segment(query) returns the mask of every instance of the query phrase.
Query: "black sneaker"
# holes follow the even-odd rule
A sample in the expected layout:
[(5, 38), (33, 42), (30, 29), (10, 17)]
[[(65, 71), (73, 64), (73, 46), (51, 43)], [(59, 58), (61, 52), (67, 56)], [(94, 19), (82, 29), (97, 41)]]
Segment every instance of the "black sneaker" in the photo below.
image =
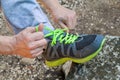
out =
[(47, 49), (46, 49), (44, 54), (43, 55), (46, 61), (45, 61), (48, 66), (52, 67), (60, 65), (70, 60), (76, 63), (84, 63), (90, 60), (96, 56), (100, 51), (101, 50), (103, 45), (105, 41), (105, 40), (104, 36), (100, 35), (76, 35), (63, 32), (66, 30), (61, 29), (51, 30), (47, 28), (50, 32), (51, 33), (46, 34), (45, 37), (47, 39), (48, 43)]

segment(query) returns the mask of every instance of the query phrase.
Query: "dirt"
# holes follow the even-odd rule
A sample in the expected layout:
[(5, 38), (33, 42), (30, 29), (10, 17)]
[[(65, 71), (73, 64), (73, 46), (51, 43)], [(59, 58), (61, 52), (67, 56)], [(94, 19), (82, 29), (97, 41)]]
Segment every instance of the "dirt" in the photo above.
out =
[[(65, 5), (63, 6), (69, 7), (67, 8), (74, 9), (76, 11), (77, 15), (78, 18), (76, 31), (79, 33), (84, 34), (82, 33), (87, 34), (100, 34), (109, 35), (120, 36), (120, 1), (118, 0), (74, 0), (76, 1), (70, 0), (63, 0), (65, 1), (61, 3)], [(66, 5), (67, 4), (69, 5)]]
[[(72, 9), (76, 11), (78, 17), (77, 24), (76, 28), (75, 29), (76, 32), (82, 34), (102, 34), (107, 35), (120, 36), (120, 1), (118, 0), (59, 0), (62, 5), (68, 8)], [(44, 60), (40, 57), (36, 58), (31, 64), (31, 60), (28, 60), (28, 64), (23, 61), (22, 62), (22, 58), (17, 56), (6, 56), (0, 55), (0, 79), (3, 80), (63, 80), (63, 74), (60, 70), (60, 66), (59, 68), (49, 68), (45, 65), (44, 64)], [(0, 34), (3, 35), (12, 35), (12, 32), (8, 29), (7, 24), (6, 24), (3, 16), (1, 12), (0, 14)]]

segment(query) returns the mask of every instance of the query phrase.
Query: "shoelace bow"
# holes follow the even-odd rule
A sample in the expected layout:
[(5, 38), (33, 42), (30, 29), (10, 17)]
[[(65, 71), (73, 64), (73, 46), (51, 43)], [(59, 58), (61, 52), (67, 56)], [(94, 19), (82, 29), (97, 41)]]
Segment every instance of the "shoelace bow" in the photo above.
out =
[[(77, 35), (66, 33), (66, 35), (64, 35), (65, 31), (66, 30), (68, 29), (61, 29), (51, 30), (50, 28), (46, 27), (45, 28), (45, 29), (50, 31), (51, 32), (45, 35), (46, 38), (52, 36), (53, 38), (51, 44), (51, 46), (54, 46), (58, 40), (61, 44), (62, 43), (64, 42), (65, 44), (69, 44), (74, 42), (78, 37), (78, 35)], [(36, 27), (36, 32), (38, 32), (38, 27)]]

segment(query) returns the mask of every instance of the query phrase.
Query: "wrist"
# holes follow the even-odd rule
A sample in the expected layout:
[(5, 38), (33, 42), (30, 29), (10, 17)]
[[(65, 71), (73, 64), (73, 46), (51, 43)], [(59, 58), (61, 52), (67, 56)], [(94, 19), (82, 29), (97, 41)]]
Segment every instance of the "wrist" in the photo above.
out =
[(10, 36), (12, 37), (8, 37), (8, 40), (7, 38), (6, 43), (9, 44), (5, 46), (7, 46), (6, 52), (5, 50), (6, 53), (11, 55), (16, 53), (15, 52), (16, 47), (15, 49), (16, 44), (16, 40), (15, 36)]
[(50, 11), (54, 12), (60, 8), (63, 7), (59, 4), (55, 4), (49, 7)]
[(11, 52), (11, 54), (16, 54), (16, 44), (17, 46), (16, 41), (16, 35), (14, 35), (13, 37), (12, 35), (10, 42), (9, 41)]
[(15, 44), (15, 41), (14, 43), (15, 39), (13, 35), (12, 37), (6, 36), (1, 36), (0, 39), (1, 37), (0, 44), (0, 53), (3, 54), (9, 54), (7, 55), (12, 54), (14, 53), (15, 46), (14, 48)]
[(62, 5), (60, 5), (58, 0), (53, 0), (55, 1), (51, 0), (41, 0), (46, 7), (51, 11), (53, 12), (54, 11), (60, 7)]

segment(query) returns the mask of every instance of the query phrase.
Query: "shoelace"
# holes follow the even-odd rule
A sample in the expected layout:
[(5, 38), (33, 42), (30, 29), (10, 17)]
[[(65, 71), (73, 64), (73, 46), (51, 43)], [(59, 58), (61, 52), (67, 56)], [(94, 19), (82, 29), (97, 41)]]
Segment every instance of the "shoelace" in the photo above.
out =
[[(61, 44), (62, 43), (64, 42), (66, 44), (70, 44), (74, 42), (78, 37), (78, 35), (77, 35), (66, 33), (66, 36), (65, 34), (65, 30), (68, 30), (66, 29), (61, 29), (51, 30), (50, 28), (46, 27), (45, 28), (45, 29), (50, 31), (51, 32), (45, 35), (46, 38), (52, 36), (53, 40), (52, 38), (51, 46), (54, 46), (58, 40)], [(36, 32), (38, 32), (38, 27), (36, 27)]]

